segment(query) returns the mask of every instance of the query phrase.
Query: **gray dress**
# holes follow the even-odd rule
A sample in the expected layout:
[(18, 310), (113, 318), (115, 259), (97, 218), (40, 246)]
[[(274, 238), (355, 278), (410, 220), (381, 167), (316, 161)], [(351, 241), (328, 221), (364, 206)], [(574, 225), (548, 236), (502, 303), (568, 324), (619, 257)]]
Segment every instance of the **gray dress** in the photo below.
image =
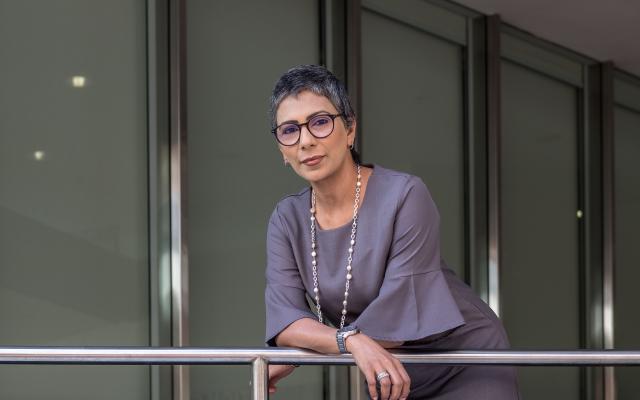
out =
[[(374, 339), (406, 342), (399, 349), (420, 351), (449, 350), (505, 349), (510, 347), (503, 326), (491, 309), (447, 266), (440, 256), (439, 214), (429, 192), (420, 178), (404, 173), (386, 169), (375, 165), (359, 213), (346, 325), (354, 325)], [(266, 343), (275, 347), (275, 337), (290, 324), (301, 318), (318, 319), (309, 306), (307, 296), (313, 297), (310, 226), (310, 189), (285, 197), (277, 205), (270, 218), (267, 235), (266, 304)], [(405, 365), (412, 379), (410, 399), (449, 399), (502, 400), (519, 398), (514, 367)], [(316, 235), (320, 302), (324, 318), (337, 327), (342, 308), (351, 222), (340, 227), (326, 230), (318, 229)]]

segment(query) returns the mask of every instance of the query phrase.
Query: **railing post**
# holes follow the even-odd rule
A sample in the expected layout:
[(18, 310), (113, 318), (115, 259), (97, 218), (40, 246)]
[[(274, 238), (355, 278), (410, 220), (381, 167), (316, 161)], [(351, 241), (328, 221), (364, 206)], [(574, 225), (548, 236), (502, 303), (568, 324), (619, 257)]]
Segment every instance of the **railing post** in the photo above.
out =
[(252, 363), (252, 400), (267, 400), (269, 396), (268, 395), (268, 363), (265, 358), (257, 357)]

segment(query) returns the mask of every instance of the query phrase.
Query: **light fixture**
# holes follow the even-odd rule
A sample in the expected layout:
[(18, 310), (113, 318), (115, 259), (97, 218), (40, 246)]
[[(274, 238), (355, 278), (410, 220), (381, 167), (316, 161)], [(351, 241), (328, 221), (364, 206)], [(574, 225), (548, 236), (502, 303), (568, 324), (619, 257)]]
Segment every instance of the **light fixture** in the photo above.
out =
[(86, 78), (83, 76), (74, 76), (71, 78), (72, 86), (76, 88), (81, 88), (85, 87), (86, 83)]
[(41, 161), (44, 159), (45, 155), (44, 151), (38, 150), (34, 152), (34, 156), (35, 160), (40, 161)]

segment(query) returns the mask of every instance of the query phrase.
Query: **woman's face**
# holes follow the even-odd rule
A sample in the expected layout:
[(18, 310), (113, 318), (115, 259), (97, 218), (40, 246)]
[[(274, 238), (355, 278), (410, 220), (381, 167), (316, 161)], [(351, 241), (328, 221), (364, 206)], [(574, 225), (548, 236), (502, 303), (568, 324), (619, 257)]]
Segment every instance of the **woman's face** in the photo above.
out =
[[(349, 148), (355, 139), (355, 120), (348, 131), (341, 116), (334, 119), (334, 128), (332, 133), (324, 138), (316, 138), (311, 134), (306, 125), (301, 129), (299, 142), (291, 147), (278, 144), (279, 148), (285, 159), (300, 177), (310, 182), (320, 181), (332, 175), (341, 168), (345, 166), (351, 159)], [(338, 114), (337, 110), (327, 98), (308, 91), (304, 91), (295, 96), (286, 97), (280, 104), (276, 113), (276, 124), (280, 125), (285, 122), (304, 123), (317, 114)]]

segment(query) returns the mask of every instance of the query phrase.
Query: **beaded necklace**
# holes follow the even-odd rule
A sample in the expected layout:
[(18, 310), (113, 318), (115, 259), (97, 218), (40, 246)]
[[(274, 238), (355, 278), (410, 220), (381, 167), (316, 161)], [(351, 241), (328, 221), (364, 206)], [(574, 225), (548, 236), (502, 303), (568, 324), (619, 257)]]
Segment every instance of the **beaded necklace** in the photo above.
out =
[[(355, 187), (355, 195), (352, 228), (350, 238), (350, 245), (348, 252), (346, 271), (346, 277), (344, 297), (340, 323), (340, 330), (344, 327), (345, 320), (347, 312), (347, 308), (350, 284), (352, 277), (352, 266), (353, 254), (356, 236), (358, 212), (360, 198), (361, 182), (361, 167), (357, 163), (357, 179)], [(320, 303), (317, 266), (317, 247), (315, 234), (316, 232), (316, 193), (312, 190), (312, 195), (311, 200), (312, 206), (310, 210), (311, 216), (311, 249), (314, 292), (314, 298), (319, 322), (323, 324), (323, 318)]]

